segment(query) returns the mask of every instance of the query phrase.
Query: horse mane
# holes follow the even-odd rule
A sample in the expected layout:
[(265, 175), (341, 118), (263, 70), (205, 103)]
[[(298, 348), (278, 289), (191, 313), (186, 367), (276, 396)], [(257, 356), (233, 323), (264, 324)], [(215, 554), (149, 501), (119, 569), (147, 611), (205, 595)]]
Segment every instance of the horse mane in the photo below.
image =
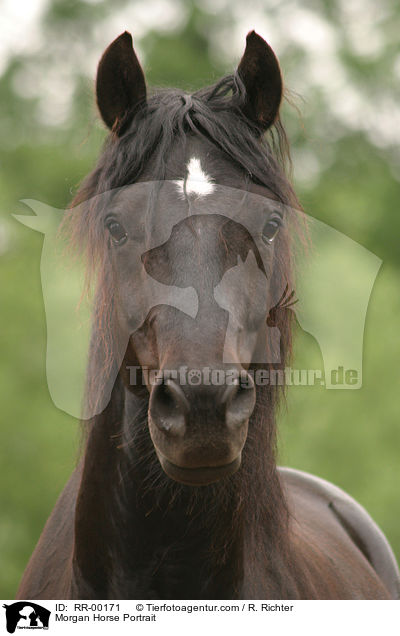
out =
[[(101, 217), (95, 205), (80, 205), (103, 193), (142, 180), (160, 180), (176, 178), (166, 161), (172, 149), (185, 143), (188, 135), (198, 136), (211, 142), (233, 163), (241, 168), (251, 182), (267, 187), (280, 202), (298, 210), (300, 206), (285, 171), (290, 163), (289, 147), (284, 127), (279, 118), (265, 135), (242, 113), (247, 94), (238, 73), (225, 77), (212, 86), (200, 90), (190, 95), (181, 90), (162, 90), (155, 93), (135, 113), (131, 122), (119, 136), (113, 130), (105, 143), (103, 151), (94, 170), (87, 176), (72, 203), (63, 225), (70, 234), (72, 245), (86, 256), (88, 285), (92, 282), (94, 289), (94, 309), (92, 339), (89, 357), (86, 399), (93, 409), (99, 389), (115, 363), (113, 356), (113, 289)], [(280, 571), (273, 567), (273, 560), (282, 556), (287, 515), (276, 469), (276, 448), (275, 411), (279, 395), (279, 387), (258, 386), (256, 406), (251, 418), (240, 477), (235, 474), (230, 482), (240, 488), (237, 515), (246, 507), (248, 540), (254, 546), (261, 545), (271, 570)], [(291, 236), (289, 232), (282, 232), (280, 253), (276, 258), (273, 283), (282, 291), (287, 284), (292, 288)], [(281, 364), (270, 366), (284, 368), (291, 353), (292, 311), (281, 312), (278, 325), (281, 334), (282, 352)], [(265, 528), (274, 528), (283, 530), (266, 538)], [(224, 535), (221, 539), (221, 554), (230, 540)], [(151, 177), (147, 179), (146, 168), (151, 161)], [(278, 551), (273, 549), (277, 542), (282, 544)], [(212, 491), (212, 487), (205, 487), (204, 491)]]

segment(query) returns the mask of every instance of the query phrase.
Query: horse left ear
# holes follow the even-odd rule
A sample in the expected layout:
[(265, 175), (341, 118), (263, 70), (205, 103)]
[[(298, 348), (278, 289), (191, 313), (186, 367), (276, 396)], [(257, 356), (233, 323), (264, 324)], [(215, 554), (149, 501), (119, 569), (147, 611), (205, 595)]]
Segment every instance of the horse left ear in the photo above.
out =
[(113, 41), (105, 51), (98, 65), (96, 84), (96, 92), (98, 108), (105, 124), (120, 135), (130, 121), (136, 108), (146, 100), (146, 88), (144, 75), (137, 57), (133, 48), (131, 34), (126, 31)]
[(262, 131), (267, 130), (274, 122), (278, 116), (283, 90), (283, 83), (279, 63), (271, 47), (254, 31), (250, 31), (246, 39), (246, 49), (238, 67), (237, 71), (246, 88), (246, 101), (243, 110), (246, 116), (260, 127)]

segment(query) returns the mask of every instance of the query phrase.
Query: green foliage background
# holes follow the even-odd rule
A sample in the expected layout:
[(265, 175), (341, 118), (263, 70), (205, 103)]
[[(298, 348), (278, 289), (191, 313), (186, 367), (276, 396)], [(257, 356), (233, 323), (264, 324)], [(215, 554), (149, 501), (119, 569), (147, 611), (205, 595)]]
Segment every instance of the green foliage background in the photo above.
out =
[[(211, 82), (234, 67), (238, 60), (237, 51), (228, 49), (241, 21), (241, 2), (171, 1), (165, 3), (52, 0), (44, 8), (40, 23), (41, 45), (11, 54), (0, 78), (0, 259), (1, 306), (0, 361), (1, 436), (0, 449), (0, 597), (13, 598), (22, 573), (46, 519), (73, 466), (79, 442), (78, 422), (53, 407), (47, 388), (45, 370), (46, 330), (39, 267), (43, 236), (15, 223), (10, 213), (28, 213), (19, 200), (32, 197), (59, 208), (66, 207), (81, 178), (91, 169), (105, 136), (94, 109), (91, 92), (96, 60), (109, 42), (125, 28), (135, 33), (134, 16), (146, 14), (148, 26), (141, 28), (137, 40), (150, 85), (179, 85), (189, 90)], [(399, 378), (400, 253), (399, 176), (399, 60), (400, 6), (388, 0), (379, 3), (330, 1), (301, 3), (308, 22), (317, 29), (307, 31), (308, 41), (292, 35), (303, 18), (293, 2), (267, 0), (245, 5), (254, 17), (252, 28), (267, 23), (289, 88), (294, 88), (304, 99), (294, 98), (302, 115), (285, 105), (284, 117), (293, 146), (295, 184), (305, 212), (332, 225), (379, 256), (383, 261), (370, 301), (365, 332), (364, 385), (359, 391), (330, 391), (314, 387), (292, 387), (280, 416), (280, 462), (315, 473), (344, 488), (367, 508), (386, 534), (400, 557), (399, 488), (400, 469)], [(337, 95), (329, 66), (318, 82), (309, 70), (318, 24), (326, 27), (336, 43), (332, 57), (345, 75)], [(321, 367), (321, 354), (311, 336), (299, 331), (294, 366)], [(356, 28), (365, 28), (364, 47), (353, 46)], [(343, 108), (356, 95), (353, 117), (343, 115)], [(68, 109), (56, 100), (68, 94)], [(165, 4), (174, 9), (171, 15), (159, 11)], [(369, 30), (375, 35), (368, 50)]]

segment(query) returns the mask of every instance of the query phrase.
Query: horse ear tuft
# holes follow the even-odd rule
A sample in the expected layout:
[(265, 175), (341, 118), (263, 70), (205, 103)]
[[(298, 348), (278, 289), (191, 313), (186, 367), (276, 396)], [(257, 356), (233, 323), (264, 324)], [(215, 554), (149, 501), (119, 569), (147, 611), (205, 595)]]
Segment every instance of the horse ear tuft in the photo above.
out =
[(96, 84), (96, 93), (98, 107), (103, 120), (108, 127), (120, 134), (130, 121), (136, 108), (146, 100), (146, 88), (144, 75), (137, 57), (133, 48), (131, 34), (126, 31), (113, 41), (105, 51), (98, 65)]
[(271, 47), (254, 30), (247, 34), (245, 51), (238, 67), (237, 71), (246, 88), (246, 101), (243, 110), (246, 116), (260, 127), (264, 131), (268, 129), (277, 118), (282, 97), (283, 85), (281, 73), (278, 61)]

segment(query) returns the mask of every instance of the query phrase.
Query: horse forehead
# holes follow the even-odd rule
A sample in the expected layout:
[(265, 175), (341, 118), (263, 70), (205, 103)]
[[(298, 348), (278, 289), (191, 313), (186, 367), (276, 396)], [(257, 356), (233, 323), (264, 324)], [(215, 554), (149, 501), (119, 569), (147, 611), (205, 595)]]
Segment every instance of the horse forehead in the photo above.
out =
[[(172, 250), (172, 255), (183, 256), (182, 245), (187, 245), (189, 250), (195, 248), (204, 249), (207, 251), (211, 248), (215, 250), (217, 246), (221, 241), (219, 231), (222, 225), (226, 222), (226, 218), (219, 216), (221, 215), (195, 214), (184, 219), (174, 227), (168, 240), (165, 245)], [(218, 254), (216, 250), (215, 257)]]
[[(183, 267), (186, 272), (197, 271), (200, 261), (204, 270), (198, 271), (198, 275), (201, 279), (202, 273), (221, 270), (221, 276), (228, 268), (237, 264), (239, 256), (244, 261), (250, 249), (256, 252), (257, 248), (253, 243), (251, 237), (241, 225), (219, 214), (205, 215), (198, 214), (188, 217), (175, 226), (168, 240), (161, 247), (161, 251), (168, 254), (168, 265), (172, 270)], [(155, 259), (162, 253), (156, 250), (154, 254)]]

